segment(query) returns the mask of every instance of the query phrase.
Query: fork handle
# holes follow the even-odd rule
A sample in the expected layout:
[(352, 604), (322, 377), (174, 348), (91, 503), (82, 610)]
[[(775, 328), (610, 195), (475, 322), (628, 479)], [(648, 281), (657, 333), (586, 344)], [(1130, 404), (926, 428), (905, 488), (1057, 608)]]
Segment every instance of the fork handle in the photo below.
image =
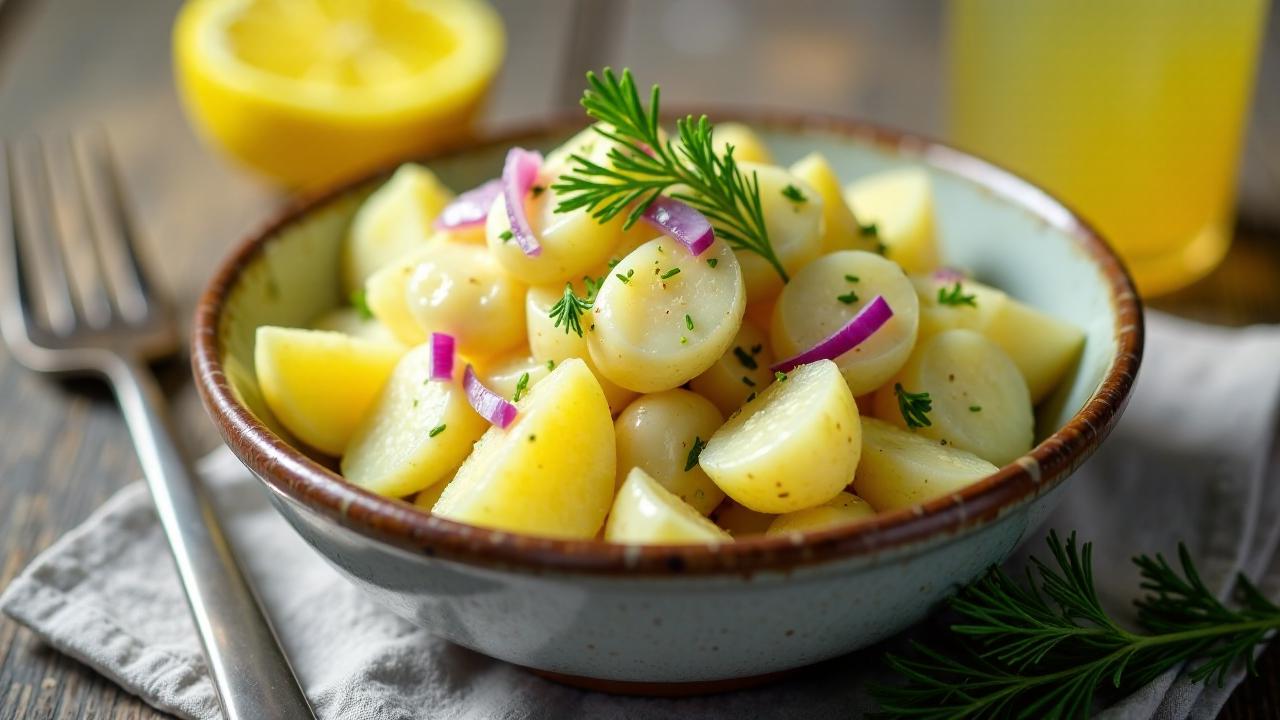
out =
[(254, 720), (314, 718), (313, 712), (274, 633), (237, 564), (216, 517), (210, 497), (176, 445), (165, 414), (163, 399), (153, 373), (138, 360), (127, 358), (113, 365), (107, 373), (126, 420), (189, 604), (226, 720)]

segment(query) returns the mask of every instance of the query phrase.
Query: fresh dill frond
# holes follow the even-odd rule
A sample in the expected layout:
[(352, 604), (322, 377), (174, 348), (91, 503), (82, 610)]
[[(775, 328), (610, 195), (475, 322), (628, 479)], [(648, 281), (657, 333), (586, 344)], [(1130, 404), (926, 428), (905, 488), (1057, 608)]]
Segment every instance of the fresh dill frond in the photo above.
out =
[(528, 390), (530, 379), (530, 374), (526, 371), (519, 376), (513, 395), (513, 402), (519, 402)]
[(1220, 602), (1200, 578), (1185, 546), (1179, 544), (1177, 568), (1160, 555), (1135, 557), (1145, 595), (1136, 602), (1143, 633), (1124, 628), (1103, 609), (1093, 582), (1091, 543), (1078, 550), (1074, 532), (1063, 545), (1055, 531), (1047, 539), (1053, 562), (1033, 558), (1024, 584), (995, 567), (950, 602), (960, 619), (950, 627), (952, 643), (932, 647), (916, 643), (908, 656), (886, 655), (887, 665), (906, 679), (903, 684), (873, 686), (872, 693), (880, 704), (882, 717), (945, 720), (1016, 717), (1065, 720), (1090, 716), (1097, 691), (1133, 692), (1171, 669), (1194, 662), (1188, 674), (1193, 681), (1214, 680), (1221, 685), (1230, 669), (1239, 663), (1255, 675), (1254, 652), (1280, 628), (1280, 608), (1265, 598), (1242, 574), (1236, 578), (1240, 605), (1233, 610)]
[(594, 293), (588, 288), (587, 298), (579, 298), (574, 292), (572, 283), (566, 282), (563, 296), (550, 308), (549, 317), (554, 321), (554, 327), (563, 327), (566, 334), (573, 332), (581, 337), (583, 333), (581, 322), (581, 316), (585, 313), (590, 311), (594, 302)]
[(706, 444), (700, 437), (695, 436), (692, 446), (687, 456), (684, 471), (689, 472), (697, 465), (700, 455)]
[(957, 306), (966, 305), (972, 307), (977, 307), (976, 296), (971, 294), (967, 295), (963, 294), (963, 290), (962, 283), (957, 280), (951, 288), (943, 287), (938, 287), (937, 300), (938, 304), (942, 305)]
[(932, 402), (928, 392), (911, 393), (905, 390), (901, 383), (895, 383), (894, 390), (901, 414), (908, 427), (912, 429), (931, 426), (932, 422), (926, 414), (932, 410)]
[(579, 154), (571, 155), (572, 167), (552, 187), (559, 194), (558, 213), (586, 207), (598, 221), (605, 222), (626, 211), (625, 228), (634, 224), (657, 196), (671, 190), (671, 196), (696, 208), (714, 225), (716, 235), (736, 250), (751, 251), (763, 257), (786, 282), (788, 275), (769, 240), (756, 173), (744, 174), (730, 148), (719, 154), (713, 144), (713, 126), (706, 116), (687, 116), (676, 121), (677, 143), (662, 137), (659, 121), (660, 91), (657, 85), (652, 86), (648, 109), (643, 103), (629, 68), (623, 70), (620, 78), (608, 67), (600, 75), (588, 71), (587, 84), (581, 103), (591, 117), (598, 121), (594, 131), (618, 144), (608, 152), (608, 162), (602, 165)]

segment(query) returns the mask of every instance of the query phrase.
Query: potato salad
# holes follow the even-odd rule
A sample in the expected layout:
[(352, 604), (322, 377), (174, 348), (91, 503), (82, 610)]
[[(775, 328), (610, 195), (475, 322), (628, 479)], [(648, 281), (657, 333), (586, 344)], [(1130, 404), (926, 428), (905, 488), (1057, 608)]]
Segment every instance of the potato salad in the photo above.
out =
[(750, 128), (689, 117), (668, 128), (656, 120), (657, 89), (646, 107), (631, 75), (591, 74), (583, 104), (594, 123), (548, 154), (512, 147), (497, 178), (456, 195), (423, 166), (405, 164), (364, 202), (350, 225), (336, 282), (351, 302), (302, 328), (259, 327), (255, 351), (256, 374), (267, 405), (298, 444), (337, 461), (345, 481), (461, 523), (536, 536), (641, 544), (728, 543), (745, 536), (801, 533), (856, 522), (956, 492), (1018, 458), (1033, 445), (1033, 408), (1063, 379), (1083, 346), (1083, 332), (947, 265), (936, 236), (931, 176), (923, 168), (903, 167), (864, 177), (844, 178), (817, 152), (783, 166)]

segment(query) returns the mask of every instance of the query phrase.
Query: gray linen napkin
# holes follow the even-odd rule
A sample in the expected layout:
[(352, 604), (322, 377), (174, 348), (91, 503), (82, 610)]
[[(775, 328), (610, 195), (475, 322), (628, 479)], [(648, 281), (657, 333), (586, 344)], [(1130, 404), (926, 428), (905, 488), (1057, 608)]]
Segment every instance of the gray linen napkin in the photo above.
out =
[[(1127, 559), (1135, 553), (1172, 552), (1180, 539), (1190, 546), (1208, 582), (1226, 594), (1237, 570), (1259, 579), (1272, 597), (1280, 596), (1279, 524), (1280, 464), (1277, 425), (1280, 406), (1280, 328), (1223, 329), (1185, 322), (1152, 313), (1145, 362), (1129, 411), (1106, 446), (1080, 471), (1050, 526), (1096, 542), (1097, 578), (1103, 597), (1122, 612), (1136, 591), (1138, 577)], [(825, 663), (782, 683), (732, 694), (677, 700), (614, 697), (562, 687), (440, 640), (371, 603), (303, 543), (270, 508), (260, 487), (227, 451), (221, 450), (202, 460), (198, 469), (214, 489), (232, 538), (275, 619), (308, 694), (322, 718), (566, 718), (570, 717), (857, 718), (874, 707), (865, 689), (882, 649), (876, 648)], [(185, 718), (218, 718), (217, 704), (158, 524), (142, 484), (128, 485), (84, 523), (38, 557), (0, 596), (0, 606), (54, 647), (90, 665), (155, 707)], [(1222, 688), (1197, 686), (1172, 672), (1103, 713), (1110, 718), (1212, 718), (1241, 676)], [(1043, 544), (1032, 541), (1024, 552), (1043, 553)]]

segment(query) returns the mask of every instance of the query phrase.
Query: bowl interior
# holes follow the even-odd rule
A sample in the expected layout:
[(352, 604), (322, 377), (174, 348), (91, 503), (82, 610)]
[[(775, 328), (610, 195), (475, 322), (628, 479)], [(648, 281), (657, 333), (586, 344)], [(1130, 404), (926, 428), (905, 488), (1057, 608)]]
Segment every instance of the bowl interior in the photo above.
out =
[[(833, 129), (762, 123), (752, 122), (782, 165), (816, 150), (824, 154), (844, 181), (894, 167), (922, 166), (933, 176), (937, 229), (944, 259), (1033, 306), (1082, 328), (1086, 335), (1085, 351), (1066, 381), (1037, 409), (1037, 441), (1065, 425), (1097, 390), (1118, 351), (1117, 313), (1107, 276), (1072, 232), (1077, 222), (1054, 201), (1022, 184), (985, 186), (964, 175), (986, 166), (962, 154), (942, 147), (868, 133), (851, 134)], [(346, 302), (339, 292), (338, 258), (341, 242), (360, 202), (385, 178), (378, 178), (332, 197), (296, 220), (279, 226), (243, 269), (228, 293), (218, 327), (220, 358), (233, 393), (261, 422), (292, 445), (297, 445), (271, 414), (262, 399), (253, 370), (254, 331), (261, 325), (303, 326), (322, 313)], [(455, 190), (467, 189), (499, 174), (507, 145), (492, 144), (430, 161), (427, 165)], [(568, 128), (520, 138), (523, 146), (547, 151), (573, 133)]]

